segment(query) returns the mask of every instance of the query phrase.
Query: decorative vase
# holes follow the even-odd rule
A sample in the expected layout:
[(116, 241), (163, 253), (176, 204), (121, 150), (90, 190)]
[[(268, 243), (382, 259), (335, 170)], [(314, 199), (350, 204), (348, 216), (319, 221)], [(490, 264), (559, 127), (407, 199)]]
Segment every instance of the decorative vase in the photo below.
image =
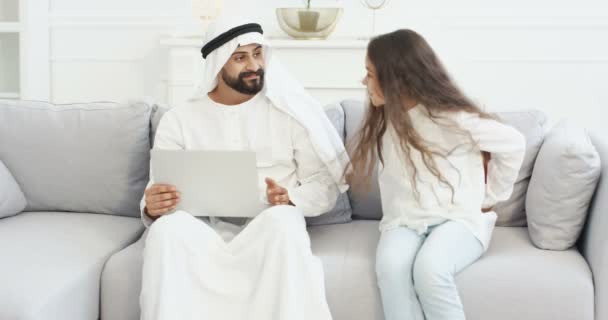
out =
[(315, 32), (315, 30), (317, 30), (318, 21), (320, 16), (319, 12), (306, 10), (308, 11), (298, 11), (300, 30), (304, 31), (305, 32)]
[(290, 36), (296, 39), (326, 39), (333, 31), (343, 12), (343, 8), (277, 8), (276, 13), (279, 24), (282, 30), (286, 32)]

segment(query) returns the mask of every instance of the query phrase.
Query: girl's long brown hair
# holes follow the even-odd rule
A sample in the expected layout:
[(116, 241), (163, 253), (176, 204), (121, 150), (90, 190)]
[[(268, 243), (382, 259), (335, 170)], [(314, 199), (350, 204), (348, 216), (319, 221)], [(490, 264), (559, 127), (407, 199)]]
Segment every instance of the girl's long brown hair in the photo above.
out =
[(416, 184), (417, 171), (411, 156), (412, 148), (419, 151), (426, 168), (437, 178), (440, 183), (450, 188), (454, 197), (454, 188), (445, 178), (438, 168), (435, 160), (437, 156), (445, 158), (448, 154), (431, 148), (414, 129), (404, 102), (407, 98), (422, 104), (433, 121), (439, 119), (446, 112), (464, 111), (477, 114), (484, 118), (492, 118), (462, 93), (460, 89), (453, 83), (439, 59), (424, 38), (412, 30), (403, 29), (372, 38), (367, 49), (367, 57), (375, 68), (378, 81), (385, 98), (385, 104), (375, 108), (370, 101), (362, 126), (350, 144), (351, 166), (347, 178), (352, 187), (356, 190), (363, 186), (368, 187), (376, 164), (376, 156), (384, 165), (382, 138), (388, 126), (393, 127), (407, 162), (413, 168), (412, 183), (417, 197), (419, 196)]

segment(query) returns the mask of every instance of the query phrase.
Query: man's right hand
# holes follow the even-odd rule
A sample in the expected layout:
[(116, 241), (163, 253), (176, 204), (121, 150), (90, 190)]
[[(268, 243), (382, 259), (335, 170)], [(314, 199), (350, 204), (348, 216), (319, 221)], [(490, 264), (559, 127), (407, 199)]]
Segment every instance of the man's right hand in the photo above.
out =
[(154, 219), (166, 214), (174, 210), (181, 199), (180, 193), (176, 190), (175, 186), (166, 184), (154, 184), (145, 190), (145, 197), (146, 205), (144, 212), (149, 216)]

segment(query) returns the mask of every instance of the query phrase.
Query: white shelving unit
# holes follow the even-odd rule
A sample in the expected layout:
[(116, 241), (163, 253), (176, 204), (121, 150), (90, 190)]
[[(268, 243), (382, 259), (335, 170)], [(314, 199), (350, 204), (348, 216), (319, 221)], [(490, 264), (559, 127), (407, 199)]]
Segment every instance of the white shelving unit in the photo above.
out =
[(0, 0), (0, 99), (50, 100), (49, 24), (48, 20), (49, 0)]
[(0, 0), (0, 99), (18, 99), (20, 96), (20, 36), (21, 32), (19, 0)]

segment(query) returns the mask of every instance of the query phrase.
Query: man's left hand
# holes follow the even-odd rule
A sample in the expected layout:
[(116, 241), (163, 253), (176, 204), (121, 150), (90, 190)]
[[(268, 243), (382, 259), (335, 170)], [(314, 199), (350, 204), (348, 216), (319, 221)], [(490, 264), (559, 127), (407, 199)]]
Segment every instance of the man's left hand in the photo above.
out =
[(266, 178), (265, 181), (267, 185), (267, 192), (266, 190), (268, 200), (270, 204), (274, 206), (277, 205), (293, 205), (290, 200), (287, 189), (284, 188), (278, 185), (274, 180), (270, 178)]

